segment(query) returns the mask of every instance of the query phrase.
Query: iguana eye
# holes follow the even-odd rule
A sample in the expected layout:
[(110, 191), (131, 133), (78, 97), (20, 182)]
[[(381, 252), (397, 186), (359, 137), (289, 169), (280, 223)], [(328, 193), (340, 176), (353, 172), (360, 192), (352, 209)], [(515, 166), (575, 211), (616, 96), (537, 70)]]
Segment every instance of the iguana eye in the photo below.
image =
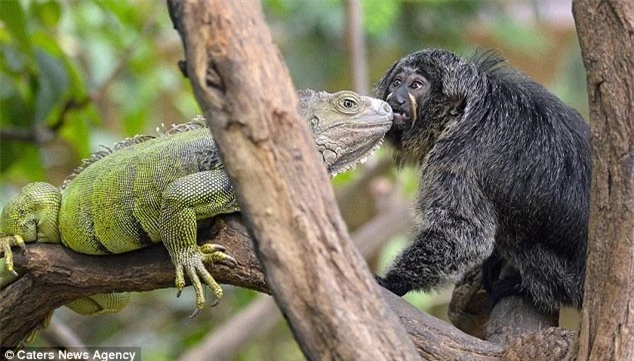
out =
[(355, 107), (357, 103), (350, 99), (344, 99), (342, 103), (342, 105), (346, 108), (351, 109)]
[(358, 112), (360, 108), (360, 101), (355, 98), (351, 97), (344, 97), (338, 101), (338, 107), (340, 111), (346, 114), (354, 114)]

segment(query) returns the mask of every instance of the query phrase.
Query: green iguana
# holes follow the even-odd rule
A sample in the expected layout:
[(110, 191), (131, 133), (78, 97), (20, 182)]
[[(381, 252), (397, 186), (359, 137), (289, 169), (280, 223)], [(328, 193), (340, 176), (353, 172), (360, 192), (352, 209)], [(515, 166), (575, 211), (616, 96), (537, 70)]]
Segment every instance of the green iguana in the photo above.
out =
[[(30, 242), (60, 243), (76, 252), (94, 255), (106, 255), (131, 251), (159, 242), (164, 242), (176, 270), (176, 286), (179, 295), (185, 285), (185, 273), (195, 289), (197, 312), (205, 305), (203, 282), (212, 289), (216, 304), (222, 296), (222, 290), (205, 267), (204, 263), (223, 262), (230, 265), (235, 262), (220, 245), (208, 244), (198, 246), (196, 242), (197, 221), (239, 210), (233, 188), (224, 170), (211, 134), (202, 121), (179, 125), (157, 136), (138, 136), (124, 140), (113, 147), (94, 154), (66, 180), (60, 188), (41, 182), (28, 184), (4, 207), (0, 220), (0, 250), (4, 252), (5, 278), (0, 277), (0, 287), (15, 279), (11, 247)], [(310, 125), (316, 145), (331, 176), (346, 170), (368, 157), (380, 144), (384, 135), (391, 126), (392, 112), (388, 104), (380, 100), (361, 96), (348, 90), (332, 94), (305, 90), (299, 92), (301, 112)], [(67, 306), (79, 313), (88, 314), (119, 311), (127, 302), (127, 293), (97, 295), (75, 301)]]

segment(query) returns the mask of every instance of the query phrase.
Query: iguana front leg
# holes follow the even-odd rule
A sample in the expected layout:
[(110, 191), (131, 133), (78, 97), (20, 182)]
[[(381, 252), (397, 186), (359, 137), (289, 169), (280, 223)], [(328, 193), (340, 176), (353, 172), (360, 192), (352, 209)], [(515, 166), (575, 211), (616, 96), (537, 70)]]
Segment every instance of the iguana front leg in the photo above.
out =
[(179, 295), (185, 285), (184, 273), (188, 276), (196, 292), (197, 313), (206, 304), (201, 280), (211, 288), (215, 297), (212, 306), (217, 304), (222, 296), (223, 291), (204, 266), (205, 263), (221, 262), (231, 266), (235, 265), (236, 261), (226, 253), (224, 247), (218, 245), (208, 244), (199, 247), (196, 242), (197, 220), (209, 218), (222, 213), (230, 213), (238, 210), (233, 189), (225, 172), (221, 169), (189, 174), (180, 178), (171, 183), (163, 193), (163, 200), (159, 222), (161, 238), (169, 253), (176, 270), (176, 286)]

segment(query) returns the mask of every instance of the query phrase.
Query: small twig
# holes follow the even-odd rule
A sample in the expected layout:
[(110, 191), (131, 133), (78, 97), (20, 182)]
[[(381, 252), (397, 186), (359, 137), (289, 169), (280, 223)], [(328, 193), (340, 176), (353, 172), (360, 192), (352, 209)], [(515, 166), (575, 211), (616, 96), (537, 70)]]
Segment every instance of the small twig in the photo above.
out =
[(4, 142), (8, 141), (31, 142), (36, 142), (37, 140), (36, 132), (31, 129), (11, 128), (6, 129), (0, 129), (0, 141)]
[(81, 352), (86, 350), (86, 346), (77, 334), (73, 330), (66, 326), (64, 322), (54, 317), (53, 317), (49, 326), (42, 332), (42, 336), (52, 345), (54, 345), (68, 349), (72, 348), (73, 350)]
[(72, 111), (82, 109), (91, 104), (92, 100), (92, 96), (87, 96), (79, 100), (75, 99), (70, 99), (66, 101), (59, 114), (55, 122), (46, 128), (47, 131), (56, 132), (60, 129), (64, 122), (67, 114)]

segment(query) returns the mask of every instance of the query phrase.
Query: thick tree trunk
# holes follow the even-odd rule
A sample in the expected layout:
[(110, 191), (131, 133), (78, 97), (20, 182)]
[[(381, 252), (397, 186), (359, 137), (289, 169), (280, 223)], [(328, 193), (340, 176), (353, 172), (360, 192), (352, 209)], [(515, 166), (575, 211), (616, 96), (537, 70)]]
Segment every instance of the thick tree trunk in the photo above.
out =
[(578, 360), (634, 360), (634, 2), (630, 0), (573, 0), (573, 10), (586, 70), (592, 132), (593, 168), (591, 213), (588, 246), (588, 256), (582, 324), (578, 341)]
[(229, 176), (235, 187), (240, 208), (256, 240), (256, 250), (274, 297), (288, 321), (303, 352), (309, 359), (408, 360), (419, 358), (405, 331), (393, 313), (386, 305), (363, 259), (351, 243), (337, 207), (329, 180), (315, 149), (306, 124), (299, 115), (297, 97), (287, 70), (272, 40), (258, 1), (206, 0), (167, 1), (172, 19), (183, 40), (187, 62), (186, 71), (192, 83), (195, 95), (209, 122)]

